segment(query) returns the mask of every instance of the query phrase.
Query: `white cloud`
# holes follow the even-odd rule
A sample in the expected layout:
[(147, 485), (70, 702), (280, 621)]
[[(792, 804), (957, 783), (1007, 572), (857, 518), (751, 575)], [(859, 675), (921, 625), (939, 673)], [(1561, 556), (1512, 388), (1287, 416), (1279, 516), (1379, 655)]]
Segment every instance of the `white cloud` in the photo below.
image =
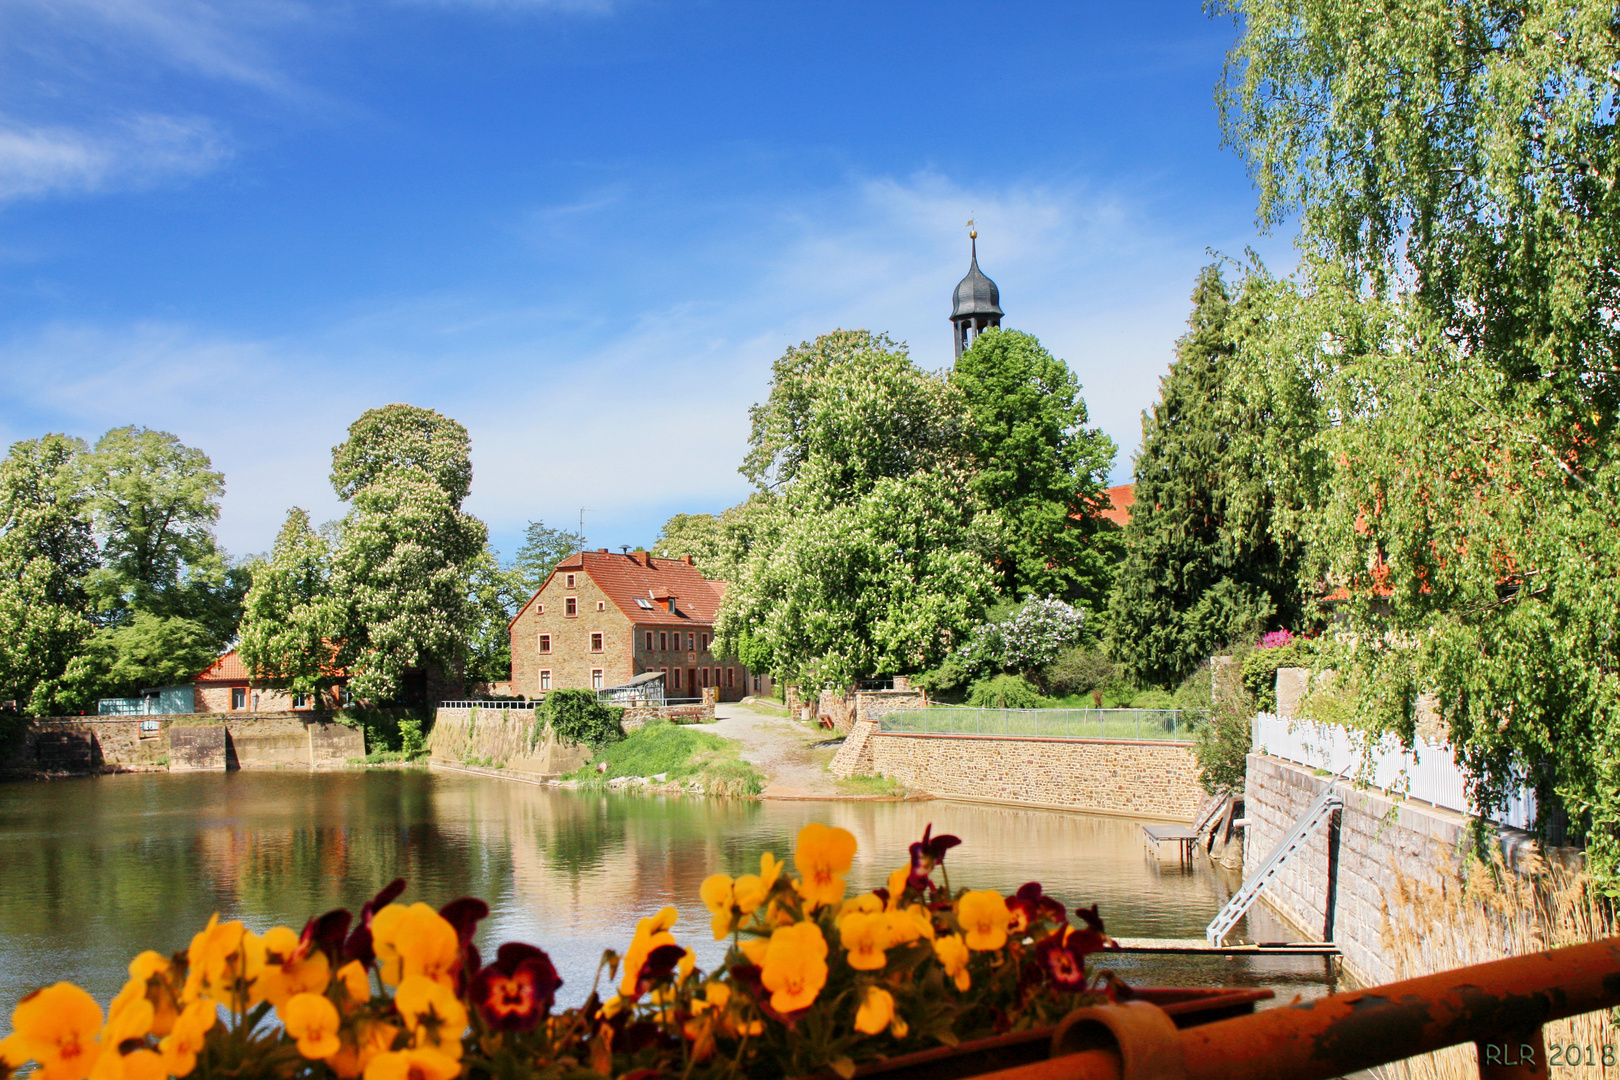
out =
[(57, 127), (31, 127), (0, 122), (0, 199), (97, 192), (115, 188), (134, 187), (206, 173), (230, 156), (228, 147), (210, 122), (202, 118), (147, 114), (135, 116), (94, 133)]
[[(1000, 285), (1008, 325), (1033, 332), (1080, 375), (1093, 421), (1119, 442), (1116, 478), (1128, 479), (1142, 409), (1150, 405), (1183, 327), (1191, 283), (1207, 257), (1203, 248), (1153, 225), (1149, 209), (1118, 194), (1058, 185), (968, 189), (939, 176), (857, 180), (787, 204), (738, 208), (731, 229), (671, 234), (637, 226), (637, 216), (657, 214), (669, 194), (616, 198), (595, 263), (578, 267), (537, 255), (531, 275), (500, 297), (469, 290), (380, 305), (296, 338), (253, 340), (183, 325), (144, 323), (127, 327), (57, 326), (0, 346), (0, 374), (12, 387), (0, 416), (12, 439), (64, 428), (88, 438), (124, 422), (163, 428), (206, 450), (228, 477), (221, 536), (229, 550), (267, 549), (287, 507), (301, 504), (320, 520), (342, 512), (327, 483), (330, 449), (361, 410), (398, 400), (438, 409), (464, 423), (472, 434), (475, 477), (470, 506), (508, 546), (528, 519), (571, 523), (584, 505), (592, 544), (648, 543), (669, 512), (720, 509), (747, 494), (736, 468), (746, 448), (748, 406), (767, 395), (770, 366), (787, 346), (840, 326), (887, 330), (909, 343), (916, 362), (934, 369), (951, 363), (950, 292), (967, 267), (966, 219), (979, 222), (981, 265)], [(650, 293), (611, 287), (614, 275), (634, 268)]]

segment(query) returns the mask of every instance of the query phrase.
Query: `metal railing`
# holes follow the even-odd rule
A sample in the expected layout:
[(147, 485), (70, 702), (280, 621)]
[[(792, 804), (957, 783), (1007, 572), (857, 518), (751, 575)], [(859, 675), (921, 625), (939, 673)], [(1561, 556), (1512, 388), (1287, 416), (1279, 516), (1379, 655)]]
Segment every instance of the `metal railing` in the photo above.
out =
[(530, 710), (535, 709), (540, 702), (536, 699), (525, 701), (501, 700), (446, 700), (438, 703), (438, 708), (467, 708), (476, 707), (482, 709), (509, 709)]
[(1197, 727), (1207, 719), (1206, 712), (1194, 710), (1114, 709), (1003, 709), (948, 706), (931, 706), (926, 708), (898, 710), (881, 715), (881, 731), (899, 733), (927, 733), (1050, 738), (1106, 738), (1163, 741), (1188, 741)]
[[(1437, 806), (1468, 814), (1477, 813), (1467, 793), (1467, 780), (1447, 744), (1431, 744), (1417, 737), (1413, 752), (1405, 751), (1391, 735), (1365, 749), (1355, 733), (1340, 725), (1315, 723), (1304, 719), (1288, 719), (1261, 712), (1253, 720), (1253, 749), (1295, 763), (1370, 783), (1375, 787), (1424, 800)], [(1514, 828), (1531, 829), (1536, 817), (1536, 802), (1533, 790), (1523, 789), (1490, 819)]]

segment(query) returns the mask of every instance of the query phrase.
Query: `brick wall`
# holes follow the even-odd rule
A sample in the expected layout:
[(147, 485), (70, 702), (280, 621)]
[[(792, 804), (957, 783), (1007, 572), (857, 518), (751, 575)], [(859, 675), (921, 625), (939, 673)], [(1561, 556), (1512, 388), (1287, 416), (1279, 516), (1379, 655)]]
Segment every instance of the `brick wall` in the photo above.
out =
[[(1341, 781), (1338, 786), (1345, 805), (1340, 814), (1333, 911), (1334, 939), (1342, 950), (1345, 970), (1362, 985), (1378, 985), (1397, 977), (1383, 958), (1381, 934), (1383, 897), (1396, 891), (1396, 871), (1423, 882), (1436, 883), (1445, 860), (1456, 859), (1469, 842), (1466, 817), (1416, 800), (1396, 800), (1375, 791), (1357, 791)], [(1251, 873), (1263, 861), (1332, 778), (1316, 776), (1310, 769), (1261, 754), (1248, 756), (1244, 811), (1250, 822), (1245, 853), (1245, 873)], [(1327, 826), (1319, 826), (1267, 887), (1260, 898), (1308, 940), (1321, 940), (1328, 913), (1330, 852)], [(1503, 845), (1510, 866), (1528, 846), (1529, 836), (1516, 830), (1503, 830)]]
[(1189, 743), (1155, 741), (1016, 738), (992, 736), (882, 733), (876, 720), (858, 720), (830, 767), (836, 776), (881, 775), (941, 797), (1191, 822), (1204, 793), (1198, 782), (1198, 768)]

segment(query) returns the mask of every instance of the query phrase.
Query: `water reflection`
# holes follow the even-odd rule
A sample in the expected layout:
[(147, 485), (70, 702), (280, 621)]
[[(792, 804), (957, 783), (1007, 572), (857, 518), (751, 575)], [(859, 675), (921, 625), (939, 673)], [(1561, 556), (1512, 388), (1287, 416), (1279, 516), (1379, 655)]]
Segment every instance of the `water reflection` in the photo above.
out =
[[(479, 944), (519, 938), (547, 947), (566, 981), (562, 1000), (575, 1003), (587, 992), (601, 950), (625, 945), (636, 918), (671, 902), (683, 909), (682, 940), (697, 946), (704, 967), (720, 958), (696, 894), (702, 878), (713, 872), (745, 873), (767, 848), (786, 858), (799, 827), (815, 819), (850, 829), (860, 842), (851, 884), (879, 885), (927, 823), (965, 839), (947, 864), (957, 881), (1008, 890), (1034, 878), (1069, 905), (1099, 902), (1112, 934), (1136, 937), (1197, 937), (1233, 885), (1201, 865), (1192, 870), (1143, 858), (1139, 824), (1126, 820), (957, 803), (765, 803), (586, 795), (461, 775), (410, 771), (127, 775), (0, 787), (0, 1018), (24, 992), (61, 978), (75, 979), (104, 1001), (119, 988), (125, 963), (141, 949), (180, 950), (214, 910), (262, 929), (279, 922), (297, 928), (308, 915), (339, 905), (355, 908), (394, 875), (410, 879), (408, 898), (439, 904), (461, 895), (481, 895), (493, 908)], [(1272, 985), (1285, 997), (1323, 993), (1321, 962), (1306, 958), (1121, 958), (1111, 965), (1139, 983)], [(1255, 927), (1262, 940), (1291, 936), (1281, 928)]]

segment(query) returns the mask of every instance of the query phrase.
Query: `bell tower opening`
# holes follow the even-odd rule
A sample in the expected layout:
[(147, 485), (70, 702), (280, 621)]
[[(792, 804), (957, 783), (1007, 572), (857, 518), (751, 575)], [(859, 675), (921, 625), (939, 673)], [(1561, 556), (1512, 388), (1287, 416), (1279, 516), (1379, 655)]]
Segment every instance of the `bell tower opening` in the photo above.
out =
[(978, 267), (976, 253), (977, 232), (970, 220), (971, 261), (968, 273), (956, 287), (953, 296), (953, 311), (950, 317), (954, 330), (955, 356), (958, 361), (966, 349), (970, 348), (979, 335), (989, 328), (999, 327), (1003, 313), (999, 305), (999, 291), (995, 283), (983, 274)]

